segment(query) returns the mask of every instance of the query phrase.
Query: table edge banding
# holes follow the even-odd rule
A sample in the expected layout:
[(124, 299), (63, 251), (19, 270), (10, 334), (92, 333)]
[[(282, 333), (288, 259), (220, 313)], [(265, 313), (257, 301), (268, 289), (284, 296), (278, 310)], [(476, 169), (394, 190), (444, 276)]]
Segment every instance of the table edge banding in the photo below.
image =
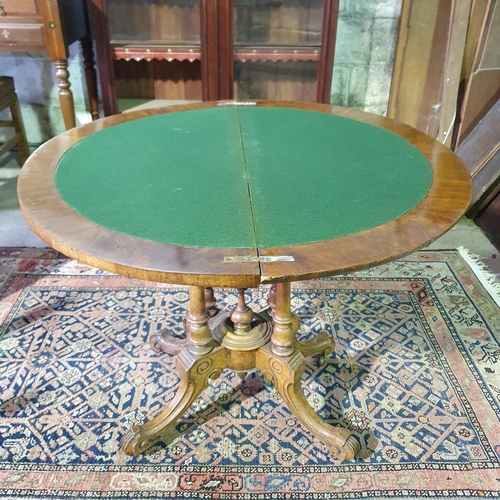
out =
[[(437, 141), (407, 125), (379, 116), (352, 109), (321, 104), (252, 100), (208, 102), (137, 111), (101, 119), (68, 131), (48, 141), (33, 154), (23, 168), (19, 177), (18, 190), (22, 213), (35, 233), (49, 245), (69, 257), (110, 272), (145, 280), (184, 285), (253, 288), (262, 283), (294, 281), (328, 276), (359, 270), (396, 259), (430, 243), (453, 226), (468, 207), (472, 191), (470, 176), (461, 162), (450, 150)], [(291, 108), (337, 115), (374, 125), (394, 133), (411, 143), (425, 155), (433, 170), (433, 182), (427, 195), (413, 208), (404, 214), (379, 226), (331, 240), (283, 247), (237, 249), (186, 247), (140, 239), (99, 226), (79, 214), (62, 199), (54, 183), (54, 175), (60, 159), (69, 148), (92, 133), (117, 124), (160, 114), (227, 106), (249, 106)], [(292, 255), (294, 262), (240, 262), (224, 263), (224, 256), (277, 256)]]

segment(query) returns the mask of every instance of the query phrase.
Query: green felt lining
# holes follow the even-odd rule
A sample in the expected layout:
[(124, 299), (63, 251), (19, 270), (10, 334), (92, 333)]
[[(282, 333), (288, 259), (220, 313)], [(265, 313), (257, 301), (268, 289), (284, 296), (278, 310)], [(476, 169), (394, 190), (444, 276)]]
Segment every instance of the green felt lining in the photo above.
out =
[(423, 154), (406, 140), (386, 130), (356, 121), (329, 114), (282, 108), (247, 108), (238, 110), (244, 141), (245, 157), (250, 176), (254, 222), (257, 228), (257, 247), (265, 247), (307, 243), (339, 237), (380, 225), (405, 213), (419, 203), (428, 191), (432, 182), (432, 169)]
[(211, 109), (159, 115), (121, 124), (98, 132), (80, 141), (65, 154), (58, 165), (55, 181), (60, 194), (68, 204), (87, 218), (110, 229), (149, 240), (180, 245), (218, 247), (222, 238), (228, 247), (253, 247), (255, 242), (250, 205), (244, 202), (248, 192), (236, 109)]
[(67, 151), (60, 161), (56, 173), (56, 186), (64, 200), (83, 216), (107, 228), (144, 239), (186, 246), (233, 248), (285, 246), (336, 238), (383, 224), (409, 211), (424, 198), (432, 182), (432, 168), (421, 152), (401, 137), (380, 128), (333, 115), (287, 108), (225, 107), (164, 114), (124, 123), (98, 132), (84, 139)]

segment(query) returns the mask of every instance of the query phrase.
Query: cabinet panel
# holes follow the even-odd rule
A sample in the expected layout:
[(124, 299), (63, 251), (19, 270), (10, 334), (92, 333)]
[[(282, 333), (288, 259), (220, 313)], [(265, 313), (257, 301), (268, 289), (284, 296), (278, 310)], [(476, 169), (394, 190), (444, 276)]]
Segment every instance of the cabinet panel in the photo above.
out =
[(247, 62), (235, 61), (235, 71), (234, 94), (239, 99), (258, 99), (287, 100), (315, 102), (317, 93), (318, 63), (311, 61), (302, 61), (298, 62), (282, 61), (275, 62), (267, 61), (251, 61)]
[(1, 0), (0, 3), (2, 10), (0, 13), (3, 16), (10, 16), (37, 15), (37, 9), (36, 0)]
[(261, 0), (254, 2), (242, 0), (234, 0), (234, 91), (236, 99), (279, 99), (316, 102), (318, 92), (319, 66), (323, 34), (326, 1), (322, 0)]
[(235, 44), (251, 44), (255, 43), (278, 44), (314, 44), (320, 47), (324, 9), (324, 0), (284, 0), (280, 1), (272, 0), (249, 2), (234, 0), (234, 24)]
[(0, 50), (18, 51), (23, 50), (42, 50), (45, 48), (45, 44), (41, 25), (31, 24), (12, 24), (1, 22), (2, 18), (0, 18)]
[(134, 61), (119, 60), (114, 62), (115, 81), (116, 95), (118, 99), (161, 99), (184, 100), (201, 100), (201, 83), (200, 60), (191, 63), (187, 61), (146, 60)]

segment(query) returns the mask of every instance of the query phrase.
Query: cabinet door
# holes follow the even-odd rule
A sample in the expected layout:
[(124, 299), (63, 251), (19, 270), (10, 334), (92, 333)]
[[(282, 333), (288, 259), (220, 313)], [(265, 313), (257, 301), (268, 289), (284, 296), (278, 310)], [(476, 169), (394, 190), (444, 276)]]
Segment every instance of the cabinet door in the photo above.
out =
[(116, 94), (119, 99), (158, 99), (181, 100), (201, 100), (201, 50), (200, 9), (199, 0), (106, 0), (106, 7), (109, 26), (110, 46), (112, 56), (115, 76)]
[[(234, 19), (233, 23), (234, 43), (234, 97), (238, 99), (261, 99), (329, 102), (332, 69), (334, 36), (338, 10), (332, 11), (332, 2), (325, 0), (234, 0)], [(324, 93), (325, 77), (327, 89)]]
[(160, 45), (175, 44), (200, 46), (200, 9), (198, 0), (107, 0), (107, 10), (111, 43), (117, 44), (131, 42), (131, 43), (140, 42), (145, 44)]
[(329, 102), (333, 63), (333, 55), (339, 0), (90, 0), (103, 92), (103, 104), (107, 115), (117, 112), (116, 99), (136, 99), (203, 100), (258, 98)]

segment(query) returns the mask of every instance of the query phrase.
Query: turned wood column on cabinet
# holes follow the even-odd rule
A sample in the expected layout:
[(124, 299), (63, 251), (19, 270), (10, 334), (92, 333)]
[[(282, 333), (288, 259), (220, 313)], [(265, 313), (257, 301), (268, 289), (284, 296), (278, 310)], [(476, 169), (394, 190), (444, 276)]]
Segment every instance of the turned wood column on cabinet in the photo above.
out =
[(45, 51), (54, 64), (58, 87), (61, 109), (66, 129), (70, 129), (75, 126), (75, 115), (73, 97), (68, 69), (68, 46), (75, 41), (81, 41), (84, 60), (86, 81), (92, 116), (93, 120), (98, 118), (98, 104), (96, 74), (94, 66), (94, 58), (88, 18), (87, 8), (85, 0), (0, 0), (0, 50), (14, 52), (23, 51)]
[(171, 0), (89, 0), (92, 26), (95, 39), (105, 115), (109, 115), (143, 101), (158, 99), (187, 101), (235, 99), (277, 99), (329, 103), (330, 99), (334, 51), (338, 14), (338, 0)]

